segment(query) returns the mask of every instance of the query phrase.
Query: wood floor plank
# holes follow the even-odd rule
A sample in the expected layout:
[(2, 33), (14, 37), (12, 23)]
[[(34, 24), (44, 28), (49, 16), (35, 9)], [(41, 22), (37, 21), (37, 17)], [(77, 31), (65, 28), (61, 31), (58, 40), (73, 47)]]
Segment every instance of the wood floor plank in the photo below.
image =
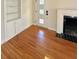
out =
[(1, 46), (1, 53), (2, 51), (1, 55), (2, 57), (0, 58), (5, 59), (76, 59), (77, 55), (76, 56), (77, 52), (77, 45), (75, 43), (65, 40), (61, 38), (56, 37), (56, 32), (37, 26), (33, 25), (32, 26), (22, 32), (13, 38), (11, 39), (7, 42), (2, 45)]

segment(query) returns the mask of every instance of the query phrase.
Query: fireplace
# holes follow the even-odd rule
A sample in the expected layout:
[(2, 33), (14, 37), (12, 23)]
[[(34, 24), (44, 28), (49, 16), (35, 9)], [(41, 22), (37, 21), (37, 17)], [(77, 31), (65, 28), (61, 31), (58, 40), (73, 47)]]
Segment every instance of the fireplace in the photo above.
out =
[(57, 12), (57, 28), (56, 33), (57, 31), (57, 37), (62, 38), (63, 38), (70, 41), (78, 43), (77, 42), (77, 10), (69, 9), (58, 9)]
[(71, 41), (76, 42), (77, 42), (77, 17), (75, 15), (74, 17), (65, 15), (63, 18), (64, 18), (63, 21), (64, 19), (63, 26), (63, 38), (64, 38)]

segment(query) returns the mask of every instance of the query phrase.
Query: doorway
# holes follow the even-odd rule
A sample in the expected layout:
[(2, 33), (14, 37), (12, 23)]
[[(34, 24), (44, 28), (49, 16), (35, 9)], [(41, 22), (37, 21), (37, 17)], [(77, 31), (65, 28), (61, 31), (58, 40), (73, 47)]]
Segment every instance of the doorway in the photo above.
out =
[(35, 15), (36, 25), (44, 27), (45, 25), (45, 0), (37, 0), (35, 4)]

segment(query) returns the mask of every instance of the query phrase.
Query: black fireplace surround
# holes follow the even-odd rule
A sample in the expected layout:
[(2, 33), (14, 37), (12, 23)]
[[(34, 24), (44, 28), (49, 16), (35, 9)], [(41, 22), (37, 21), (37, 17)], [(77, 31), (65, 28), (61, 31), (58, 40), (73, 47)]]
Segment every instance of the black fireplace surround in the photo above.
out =
[(64, 38), (67, 40), (77, 43), (77, 17), (76, 16), (72, 17), (73, 16), (68, 16), (64, 15), (63, 30), (63, 33), (56, 36), (58, 36)]

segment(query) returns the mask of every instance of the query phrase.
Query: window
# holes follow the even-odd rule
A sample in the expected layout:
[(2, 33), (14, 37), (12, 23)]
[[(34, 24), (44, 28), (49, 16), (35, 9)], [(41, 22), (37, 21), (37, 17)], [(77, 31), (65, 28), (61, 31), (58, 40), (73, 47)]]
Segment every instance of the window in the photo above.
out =
[(46, 0), (40, 0), (39, 3), (40, 1), (40, 6), (39, 4), (40, 10), (39, 11), (40, 17), (39, 22), (40, 24), (44, 24), (44, 18), (43, 20), (44, 16), (44, 1)]
[(44, 4), (44, 0), (40, 0), (40, 4)]
[(44, 14), (44, 9), (40, 9), (40, 14)]
[(44, 19), (40, 19), (39, 22), (39, 23), (44, 24)]

